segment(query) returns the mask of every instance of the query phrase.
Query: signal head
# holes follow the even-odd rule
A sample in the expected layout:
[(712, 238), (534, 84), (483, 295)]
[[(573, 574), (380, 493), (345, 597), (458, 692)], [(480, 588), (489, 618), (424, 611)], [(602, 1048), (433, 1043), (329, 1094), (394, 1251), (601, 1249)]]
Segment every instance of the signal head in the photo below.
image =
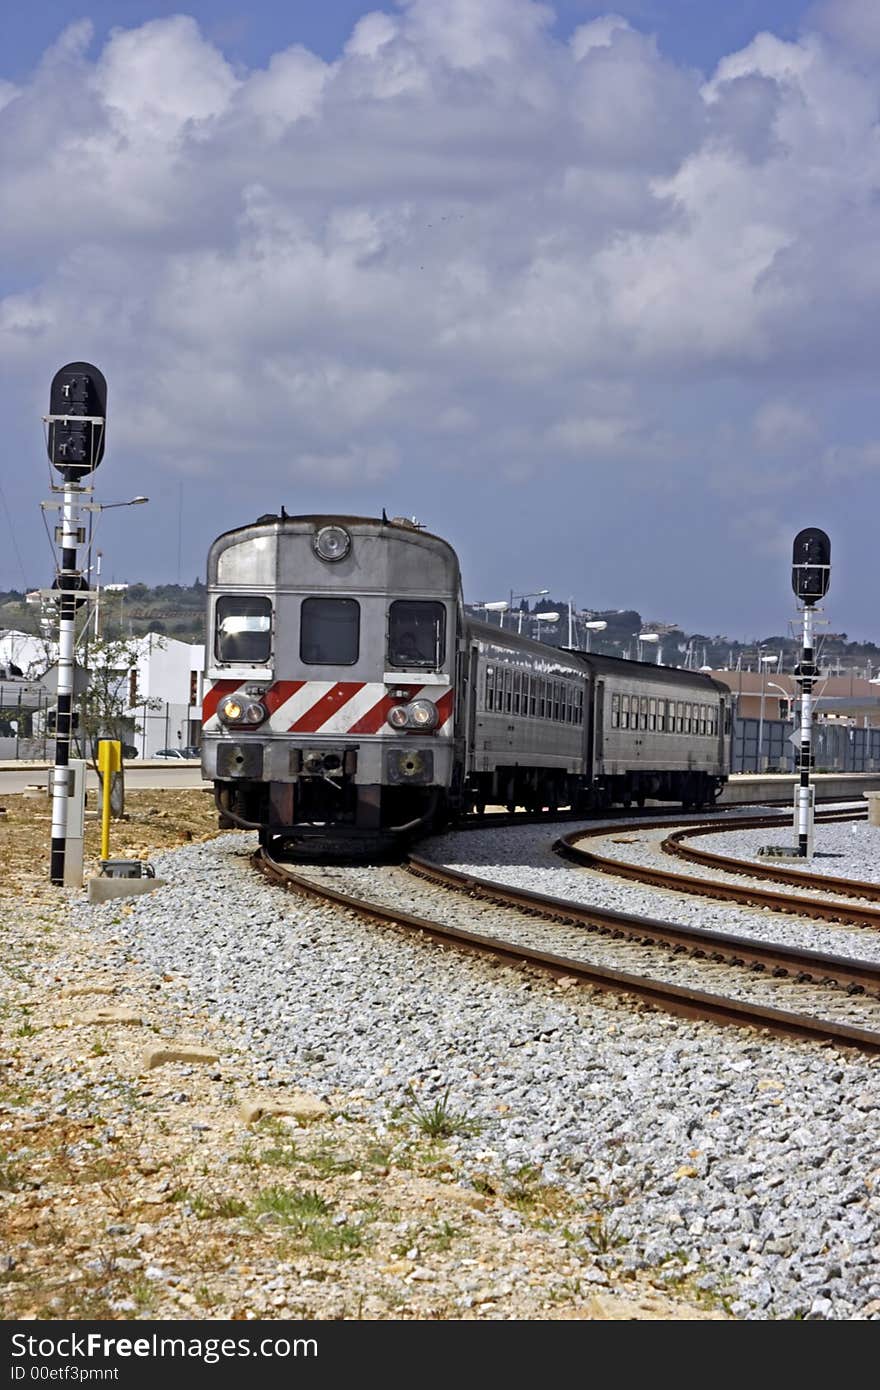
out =
[(830, 541), (828, 535), (820, 528), (805, 528), (798, 533), (793, 544), (792, 567), (792, 587), (795, 594), (807, 606), (811, 606), (826, 595), (830, 581)]
[(86, 362), (72, 362), (58, 370), (53, 378), (50, 389), (47, 448), (50, 461), (60, 472), (67, 483), (75, 482), (96, 469), (104, 454), (107, 388), (105, 378), (98, 368)]

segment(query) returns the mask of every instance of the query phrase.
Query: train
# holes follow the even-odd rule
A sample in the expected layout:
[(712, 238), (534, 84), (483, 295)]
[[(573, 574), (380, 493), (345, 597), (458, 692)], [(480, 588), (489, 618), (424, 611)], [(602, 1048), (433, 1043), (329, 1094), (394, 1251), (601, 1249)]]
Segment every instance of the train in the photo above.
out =
[(408, 518), (289, 514), (283, 509), (216, 537), (208, 553), (206, 666), (201, 749), (203, 774), (212, 783), (221, 826), (257, 829), (261, 844), (281, 852), (379, 850), (412, 842), (490, 804), (552, 814), (563, 808), (586, 811), (656, 799), (695, 808), (714, 803), (730, 771), (731, 692), (706, 674), (552, 646), (478, 620), (464, 608), (459, 560), (451, 544)]

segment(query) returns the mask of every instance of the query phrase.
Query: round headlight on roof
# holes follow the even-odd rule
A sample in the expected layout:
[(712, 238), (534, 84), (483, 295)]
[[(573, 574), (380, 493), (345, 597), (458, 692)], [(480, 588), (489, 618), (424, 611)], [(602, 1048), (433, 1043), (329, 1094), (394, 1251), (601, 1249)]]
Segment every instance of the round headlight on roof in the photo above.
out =
[(313, 539), (313, 547), (319, 558), (326, 562), (334, 562), (344, 559), (348, 554), (351, 548), (351, 536), (343, 527), (336, 525), (329, 525), (318, 530)]

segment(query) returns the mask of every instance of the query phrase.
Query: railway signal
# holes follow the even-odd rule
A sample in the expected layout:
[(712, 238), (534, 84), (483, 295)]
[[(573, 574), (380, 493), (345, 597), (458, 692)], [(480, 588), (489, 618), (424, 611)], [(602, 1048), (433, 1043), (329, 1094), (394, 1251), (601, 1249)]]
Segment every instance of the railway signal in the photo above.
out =
[(97, 468), (104, 456), (107, 387), (103, 373), (87, 362), (73, 362), (58, 370), (51, 383), (49, 414), (47, 418), (47, 449), (50, 462), (61, 473), (65, 483), (74, 483)]
[(69, 799), (73, 794), (70, 761), (74, 683), (75, 610), (82, 601), (76, 594), (87, 586), (78, 565), (78, 546), (85, 541), (85, 528), (80, 525), (80, 497), (86, 490), (81, 481), (99, 466), (104, 453), (107, 387), (103, 373), (89, 362), (72, 362), (59, 369), (51, 381), (49, 413), (44, 418), (48, 458), (63, 480), (61, 488), (53, 486), (53, 492), (62, 492), (61, 521), (55, 532), (61, 547), (61, 560), (54, 585), (60, 593), (55, 746), (55, 759), (52, 783), (52, 817), (50, 877), (52, 884), (64, 885)]
[(820, 528), (805, 528), (798, 533), (793, 544), (792, 567), (792, 589), (803, 605), (803, 630), (801, 659), (794, 672), (801, 692), (800, 715), (800, 741), (798, 764), (800, 776), (796, 796), (795, 828), (797, 835), (797, 856), (805, 858), (812, 858), (814, 807), (813, 789), (810, 784), (810, 774), (813, 760), (811, 751), (812, 731), (812, 691), (819, 672), (814, 657), (813, 620), (814, 605), (827, 594), (830, 581), (830, 539)]

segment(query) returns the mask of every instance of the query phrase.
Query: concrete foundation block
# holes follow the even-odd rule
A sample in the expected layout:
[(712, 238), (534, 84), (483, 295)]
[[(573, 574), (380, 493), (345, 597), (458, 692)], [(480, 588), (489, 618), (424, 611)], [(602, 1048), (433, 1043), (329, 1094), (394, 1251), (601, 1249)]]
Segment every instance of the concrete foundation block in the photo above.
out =
[(150, 892), (164, 885), (166, 881), (158, 878), (117, 878), (97, 876), (90, 879), (88, 883), (88, 901), (92, 904), (102, 903), (111, 899), (139, 896)]
[(868, 803), (868, 818), (869, 824), (876, 826), (880, 826), (880, 792), (867, 792), (863, 794)]

